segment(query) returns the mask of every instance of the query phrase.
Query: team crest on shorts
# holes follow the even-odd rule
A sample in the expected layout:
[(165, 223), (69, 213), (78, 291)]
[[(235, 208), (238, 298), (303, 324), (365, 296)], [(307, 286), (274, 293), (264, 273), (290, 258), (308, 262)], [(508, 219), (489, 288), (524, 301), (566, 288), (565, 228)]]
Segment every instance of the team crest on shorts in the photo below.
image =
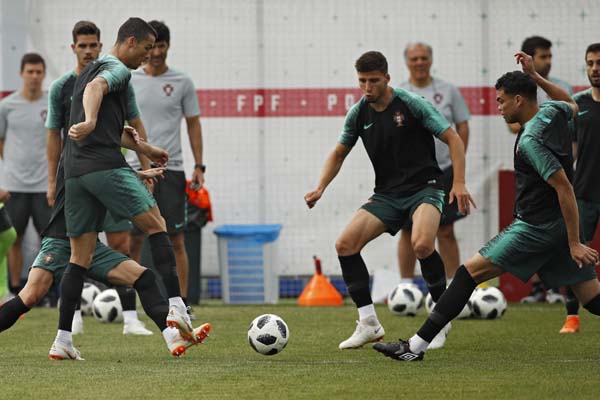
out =
[(54, 256), (51, 254), (45, 254), (43, 260), (44, 264), (47, 265), (51, 264), (54, 260)]
[(163, 92), (169, 97), (172, 93), (174, 91), (174, 87), (172, 85), (168, 84), (167, 84), (163, 86)]
[(397, 127), (405, 126), (404, 125), (405, 117), (403, 113), (401, 112), (396, 112), (393, 117), (394, 121), (395, 122)]

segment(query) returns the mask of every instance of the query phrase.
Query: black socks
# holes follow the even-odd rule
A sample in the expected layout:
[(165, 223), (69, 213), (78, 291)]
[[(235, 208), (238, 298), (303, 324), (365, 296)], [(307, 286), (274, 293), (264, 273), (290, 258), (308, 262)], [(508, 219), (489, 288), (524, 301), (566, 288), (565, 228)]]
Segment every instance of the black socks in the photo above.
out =
[(442, 295), (428, 318), (416, 334), (426, 341), (431, 342), (436, 335), (443, 329), (445, 325), (457, 316), (467, 303), (477, 284), (462, 264), (457, 271), (452, 282)]
[(21, 315), (31, 310), (25, 305), (20, 297), (17, 296), (0, 306), (0, 332), (8, 329), (14, 325)]
[(367, 268), (360, 254), (360, 253), (348, 256), (338, 256), (341, 266), (343, 277), (348, 289), (349, 294), (358, 308), (371, 304), (372, 304), (372, 300), (369, 287), (369, 276)]
[(422, 259), (418, 259), (421, 265), (421, 272), (433, 300), (436, 304), (446, 289), (446, 276), (443, 262), (438, 252), (435, 249), (432, 254), (426, 258)]
[(80, 300), (83, 286), (86, 269), (78, 265), (71, 263), (69, 263), (63, 275), (60, 285), (61, 297), (58, 329), (71, 332), (74, 313)]
[(155, 268), (161, 276), (166, 289), (168, 298), (176, 297), (180, 297), (181, 295), (177, 272), (176, 271), (176, 261), (171, 242), (166, 232), (161, 232), (150, 235), (148, 238), (151, 249), (151, 252)]
[(164, 297), (161, 294), (157, 283), (155, 274), (147, 268), (136, 281), (133, 286), (140, 296), (140, 300), (145, 312), (155, 323), (161, 332), (166, 328), (166, 320), (169, 308), (168, 303)]

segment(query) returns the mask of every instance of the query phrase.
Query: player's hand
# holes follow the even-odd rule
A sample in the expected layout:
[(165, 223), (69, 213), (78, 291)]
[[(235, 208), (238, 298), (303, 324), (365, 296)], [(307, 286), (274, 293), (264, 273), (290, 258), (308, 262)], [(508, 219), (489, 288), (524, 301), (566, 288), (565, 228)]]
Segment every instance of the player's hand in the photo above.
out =
[(204, 175), (203, 171), (199, 168), (194, 168), (192, 175), (190, 188), (199, 192), (202, 188), (205, 180), (204, 179)]
[(168, 155), (167, 151), (159, 147), (148, 144), (144, 148), (143, 154), (152, 162), (159, 165), (165, 167), (169, 159), (169, 155)]
[(73, 140), (77, 141), (82, 140), (86, 137), (95, 129), (96, 123), (95, 121), (86, 121), (79, 123), (75, 124), (70, 128), (68, 132), (68, 136)]
[(124, 126), (123, 133), (128, 135), (133, 139), (136, 144), (139, 144), (141, 140), (139, 134), (136, 129), (131, 126)]
[(535, 75), (537, 73), (534, 67), (534, 65), (532, 57), (522, 51), (518, 51), (514, 56), (517, 63), (517, 64), (521, 64), (523, 72), (531, 76)]
[(144, 170), (139, 171), (135, 171), (140, 179), (145, 182), (150, 182), (154, 183), (159, 177), (163, 177), (164, 172), (166, 168), (162, 167), (155, 167), (157, 168), (152, 168)]
[(10, 199), (10, 192), (4, 189), (0, 188), (0, 203), (4, 203)]
[(56, 184), (54, 183), (49, 182), (48, 184), (48, 188), (46, 194), (47, 202), (50, 207), (53, 207), (55, 202), (56, 190)]
[(468, 191), (464, 183), (460, 182), (454, 182), (451, 190), (449, 194), (449, 203), (452, 204), (455, 200), (457, 203), (458, 209), (461, 214), (466, 215), (470, 214), (470, 209), (471, 205), (475, 208), (477, 208), (473, 198)]
[(307, 193), (304, 197), (304, 199), (306, 203), (309, 208), (313, 208), (316, 204), (318, 200), (322, 197), (323, 191), (323, 190), (318, 189)]
[(570, 244), (570, 251), (572, 259), (576, 262), (580, 269), (584, 266), (593, 266), (598, 264), (599, 260), (599, 254), (596, 250), (586, 246), (580, 243)]

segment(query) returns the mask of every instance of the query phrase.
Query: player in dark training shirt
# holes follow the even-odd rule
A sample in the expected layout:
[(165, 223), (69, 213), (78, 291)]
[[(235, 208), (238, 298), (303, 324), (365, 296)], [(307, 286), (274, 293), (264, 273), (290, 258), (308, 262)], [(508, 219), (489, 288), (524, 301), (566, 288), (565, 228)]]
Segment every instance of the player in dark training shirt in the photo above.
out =
[[(53, 205), (56, 190), (57, 170), (62, 150), (66, 141), (70, 118), (71, 100), (76, 78), (87, 65), (98, 58), (102, 49), (102, 44), (100, 40), (100, 29), (91, 21), (80, 21), (75, 24), (72, 32), (73, 42), (71, 46), (77, 60), (76, 66), (53, 82), (50, 88), (46, 124), (48, 131), (47, 147), (48, 169), (48, 200)], [(123, 333), (130, 335), (149, 335), (153, 332), (145, 328), (143, 323), (139, 320), (136, 309), (136, 292), (130, 288), (122, 286), (116, 286), (123, 309)], [(107, 245), (121, 254), (130, 254), (129, 235), (131, 228), (131, 222), (125, 218), (116, 222), (108, 212), (103, 227), (106, 233)], [(128, 88), (127, 123), (138, 131), (142, 139), (146, 139), (144, 126), (141, 120), (133, 88), (130, 83)], [(73, 334), (83, 333), (83, 320), (80, 309), (74, 315), (72, 330)], [(143, 162), (142, 169), (149, 169), (149, 163), (145, 157), (140, 157)]]
[[(167, 234), (165, 224), (154, 199), (135, 173), (127, 164), (121, 151), (120, 136), (127, 116), (128, 88), (130, 77), (129, 68), (137, 68), (147, 58), (156, 38), (156, 33), (150, 25), (140, 18), (129, 18), (119, 29), (116, 42), (110, 55), (103, 56), (85, 67), (75, 81), (71, 108), (70, 127), (63, 155), (65, 174), (65, 212), (67, 233), (71, 243), (71, 254), (70, 261), (61, 281), (61, 300), (58, 332), (53, 348), (57, 346), (72, 346), (71, 327), (73, 316), (83, 285), (83, 277), (91, 262), (97, 238), (97, 232), (102, 230), (106, 209), (117, 218), (127, 218), (148, 235), (155, 267), (162, 277), (166, 288), (170, 306), (166, 324), (179, 328), (182, 335), (191, 339), (191, 323), (181, 296), (173, 250)], [(179, 323), (183, 318), (186, 327)]]
[[(313, 207), (339, 171), (346, 157), (360, 137), (375, 170), (375, 187), (373, 195), (354, 216), (336, 243), (336, 249), (349, 293), (358, 309), (359, 319), (354, 333), (339, 345), (340, 349), (356, 348), (383, 338), (384, 330), (378, 320), (369, 290), (369, 274), (360, 252), (365, 245), (385, 232), (395, 235), (407, 221), (413, 220), (412, 243), (415, 254), (421, 263), (423, 276), (435, 302), (446, 288), (444, 265), (434, 246), (444, 202), (444, 191), (439, 180), (442, 174), (435, 157), (434, 135), (449, 145), (454, 172), (454, 181), (449, 201), (457, 201), (461, 212), (467, 214), (473, 201), (465, 186), (464, 146), (460, 138), (441, 114), (429, 103), (419, 96), (402, 89), (394, 89), (388, 86), (390, 79), (386, 58), (380, 53), (372, 51), (364, 54), (357, 60), (355, 66), (363, 96), (349, 111), (339, 142), (327, 158), (317, 188), (304, 196), (309, 209)], [(442, 346), (449, 327), (440, 335)]]
[[(600, 126), (600, 42), (588, 46), (585, 57), (586, 69), (591, 88), (576, 94), (572, 97), (578, 105), (579, 111), (573, 125), (573, 152), (576, 159), (576, 166), (574, 180), (574, 189), (578, 204), (581, 238), (585, 244), (589, 244), (593, 238), (600, 216), (600, 185), (598, 185), (598, 177), (600, 173), (600, 137), (598, 133)], [(574, 333), (579, 331), (579, 318), (578, 314), (579, 302), (571, 289), (567, 287), (566, 300), (567, 318), (559, 333)]]
[[(375, 344), (374, 349), (391, 358), (401, 361), (421, 360), (430, 341), (462, 310), (476, 286), (505, 272), (509, 272), (526, 282), (535, 272), (550, 287), (570, 286), (586, 309), (600, 316), (600, 285), (593, 266), (598, 263), (598, 252), (586, 246), (580, 242), (576, 199), (570, 181), (572, 174), (572, 154), (568, 123), (577, 113), (577, 105), (563, 89), (547, 80), (535, 71), (531, 57), (523, 52), (517, 52), (516, 59), (522, 66), (524, 72), (516, 71), (505, 74), (496, 83), (498, 108), (507, 123), (518, 123), (522, 126), (514, 146), (514, 164), (516, 179), (515, 220), (488, 243), (464, 265), (460, 266), (452, 282), (437, 303), (429, 317), (418, 331), (410, 340)], [(549, 101), (538, 107), (536, 101), (537, 83), (552, 99), (561, 101)]]

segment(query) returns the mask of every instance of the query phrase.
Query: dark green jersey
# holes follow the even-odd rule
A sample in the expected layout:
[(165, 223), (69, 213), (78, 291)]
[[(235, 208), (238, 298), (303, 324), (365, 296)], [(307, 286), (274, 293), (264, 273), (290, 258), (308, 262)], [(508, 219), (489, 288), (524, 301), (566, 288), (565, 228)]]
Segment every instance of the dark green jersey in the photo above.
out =
[(68, 178), (82, 175), (96, 171), (126, 167), (127, 164), (121, 152), (121, 134), (127, 117), (128, 85), (131, 76), (129, 71), (123, 63), (112, 55), (106, 55), (92, 62), (85, 67), (75, 81), (69, 126), (85, 121), (85, 114), (83, 106), (83, 96), (86, 85), (97, 77), (102, 77), (108, 83), (108, 93), (104, 95), (99, 111), (95, 129), (83, 140), (77, 141), (67, 138), (64, 152), (65, 160), (65, 177)]
[(575, 129), (573, 137), (573, 141), (577, 143), (577, 160), (574, 179), (574, 188), (576, 196), (579, 199), (600, 203), (600, 186), (598, 183), (598, 176), (600, 176), (600, 102), (595, 101), (592, 96), (591, 88), (572, 96), (578, 105), (579, 111), (574, 122)]
[(348, 147), (353, 147), (360, 136), (375, 170), (376, 182), (374, 192), (385, 194), (403, 194), (414, 193), (429, 184), (436, 184), (441, 172), (436, 161), (435, 152), (434, 136), (439, 136), (451, 126), (446, 120), (431, 104), (421, 97), (402, 89), (394, 89), (392, 101), (384, 111), (376, 112), (363, 97), (347, 113), (344, 129), (339, 139), (340, 143)]
[(548, 101), (542, 104), (539, 110), (531, 120), (526, 123), (517, 136), (514, 149), (514, 166), (516, 178), (516, 195), (514, 213), (515, 217), (531, 224), (539, 224), (556, 220), (562, 216), (557, 193), (546, 181), (556, 172), (563, 169), (570, 181), (573, 175), (572, 168), (573, 160), (571, 148), (568, 123), (572, 116), (572, 109), (567, 102)]

